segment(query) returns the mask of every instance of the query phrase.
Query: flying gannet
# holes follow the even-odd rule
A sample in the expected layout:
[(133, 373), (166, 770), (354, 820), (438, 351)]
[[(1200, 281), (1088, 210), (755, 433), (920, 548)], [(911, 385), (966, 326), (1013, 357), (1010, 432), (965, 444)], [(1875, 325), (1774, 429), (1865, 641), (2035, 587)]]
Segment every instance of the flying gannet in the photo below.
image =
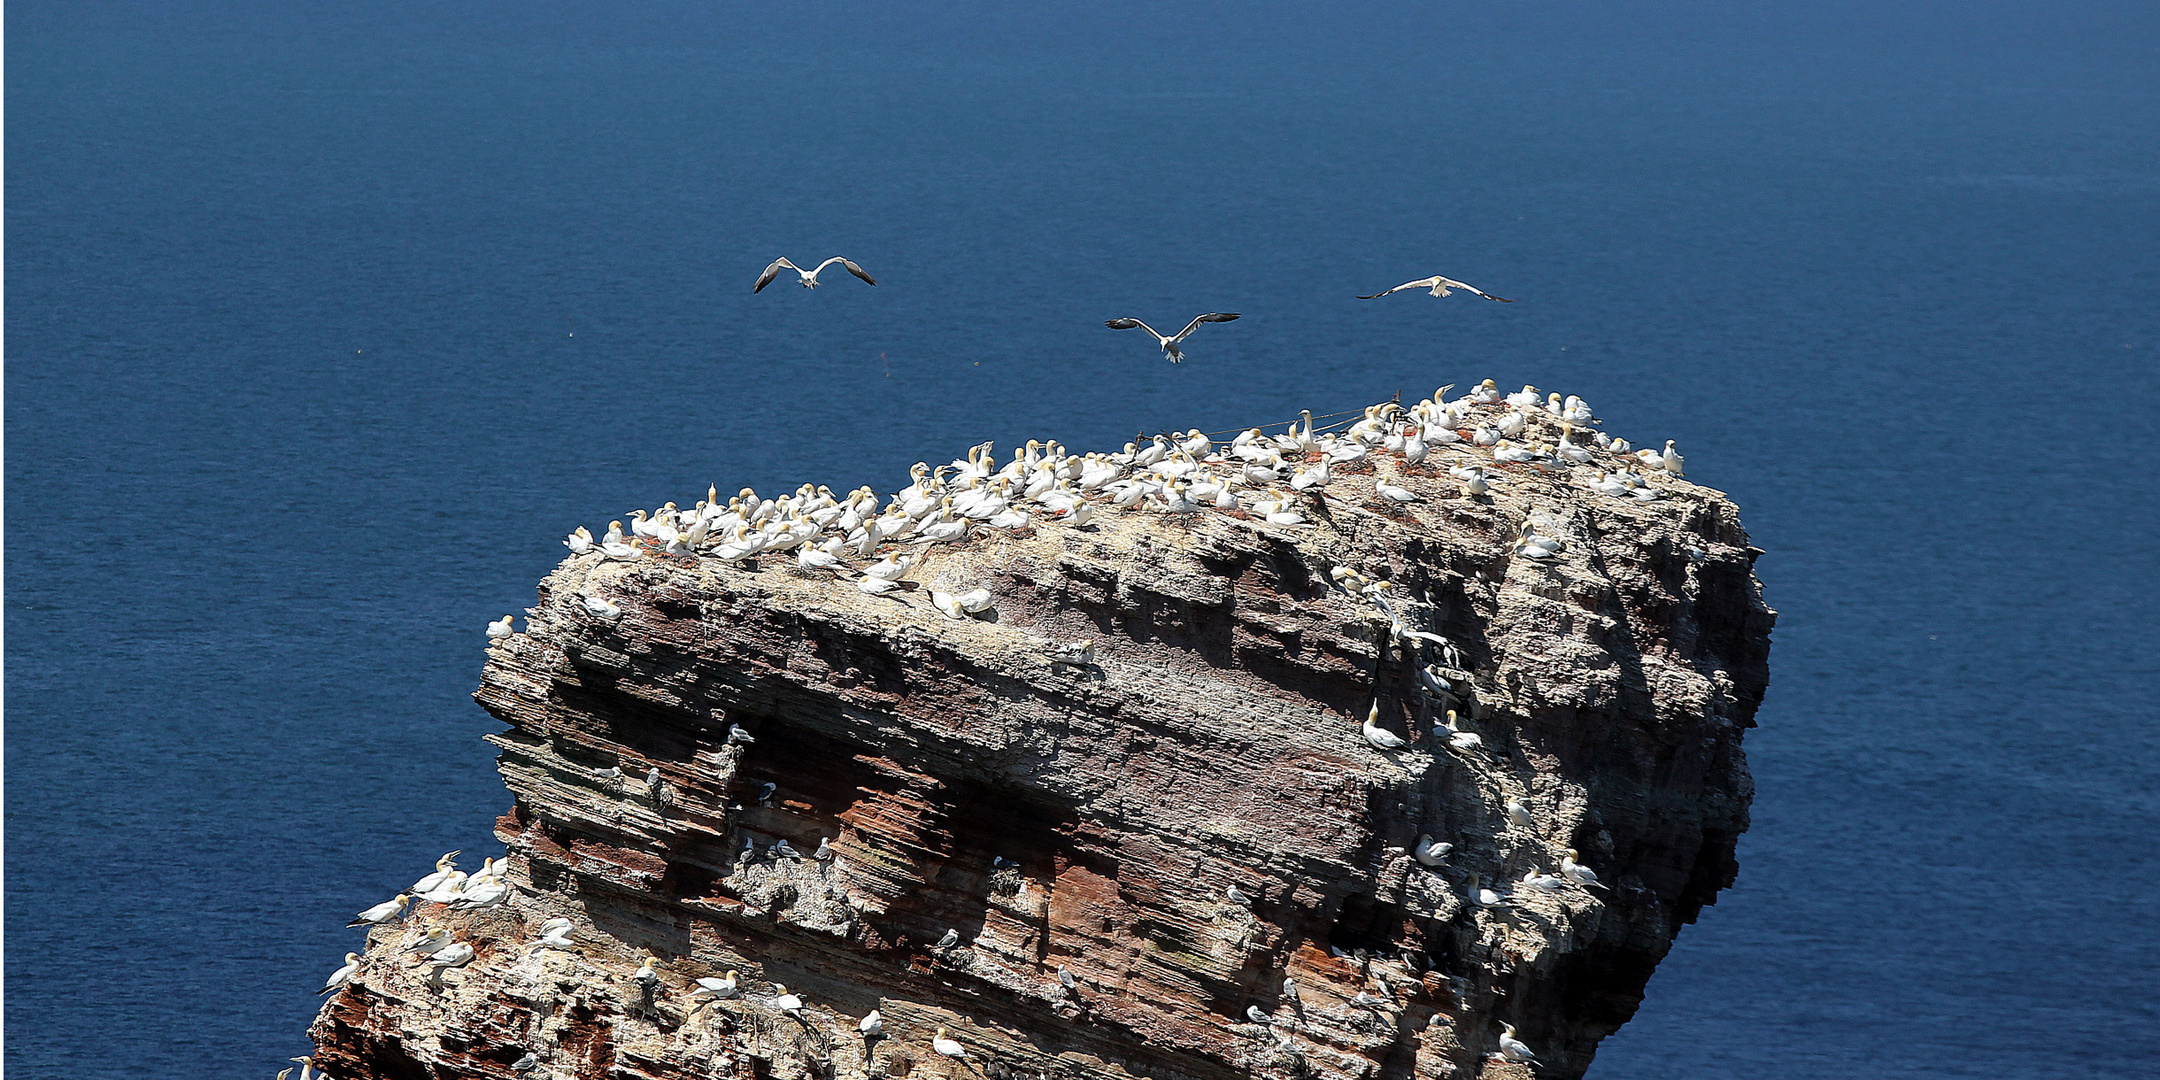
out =
[(1144, 329), (1157, 338), (1162, 351), (1172, 363), (1182, 362), (1182, 354), (1178, 345), (1202, 323), (1233, 321), (1241, 317), (1239, 313), (1225, 313), (1215, 312), (1203, 314), (1195, 318), (1180, 332), (1174, 336), (1165, 336), (1147, 324), (1135, 318), (1123, 317), (1109, 320), (1104, 324), (1113, 330)]
[(781, 268), (793, 270), (800, 274), (800, 284), (807, 289), (815, 289), (818, 284), (818, 276), (822, 270), (836, 262), (842, 264), (849, 273), (873, 286), (877, 284), (860, 266), (843, 257), (835, 256), (823, 262), (814, 270), (804, 271), (784, 257), (776, 260), (765, 269), (754, 285), (753, 293), (759, 292), (774, 280)]
[(1442, 276), (1432, 277), (1411, 281), (1377, 294), (1358, 297), (1363, 300), (1383, 297), (1400, 291), (1429, 288), (1433, 297), (1445, 297), (1454, 289), (1460, 289), (1490, 300), (1500, 302), (1514, 302), (1509, 299), (1491, 295), (1465, 283)]

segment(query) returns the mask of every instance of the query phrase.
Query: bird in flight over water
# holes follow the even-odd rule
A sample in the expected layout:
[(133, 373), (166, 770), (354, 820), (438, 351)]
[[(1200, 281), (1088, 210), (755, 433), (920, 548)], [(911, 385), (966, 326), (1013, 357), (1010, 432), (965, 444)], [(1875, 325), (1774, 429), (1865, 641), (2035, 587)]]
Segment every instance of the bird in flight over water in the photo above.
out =
[(1429, 288), (1433, 297), (1443, 297), (1448, 295), (1452, 289), (1460, 289), (1490, 300), (1500, 302), (1515, 302), (1509, 299), (1492, 295), (1462, 282), (1442, 276), (1433, 277), (1407, 282), (1378, 294), (1357, 297), (1361, 299), (1380, 298), (1400, 291)]
[(1115, 330), (1123, 330), (1137, 328), (1144, 329), (1157, 338), (1163, 352), (1172, 363), (1182, 362), (1182, 354), (1178, 345), (1202, 323), (1234, 321), (1241, 316), (1237, 313), (1218, 313), (1203, 314), (1195, 318), (1180, 332), (1174, 336), (1166, 336), (1140, 320), (1132, 318), (1119, 318), (1106, 321), (1105, 326)]
[(827, 267), (837, 262), (843, 265), (847, 271), (874, 287), (877, 283), (858, 265), (843, 257), (835, 256), (822, 263), (814, 270), (805, 271), (784, 257), (776, 260), (765, 269), (758, 279), (753, 289), (753, 293), (759, 292), (774, 280), (781, 268), (793, 270), (800, 275), (800, 284), (805, 288), (813, 289), (817, 287), (819, 274)]

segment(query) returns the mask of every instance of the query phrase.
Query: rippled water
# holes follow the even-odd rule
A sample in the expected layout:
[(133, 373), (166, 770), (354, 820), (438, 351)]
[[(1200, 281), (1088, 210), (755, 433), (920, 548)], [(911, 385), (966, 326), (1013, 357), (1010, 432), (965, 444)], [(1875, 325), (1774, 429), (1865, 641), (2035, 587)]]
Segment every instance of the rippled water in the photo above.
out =
[[(1680, 938), (1635, 1021), (1602, 1049), (1593, 1077), (2131, 1076), (2158, 1055), (2156, 856), (2154, 391), (2160, 388), (2160, 117), (2153, 14), (2141, 5), (1813, 5), (1803, 14), (1727, 6), (1132, 7), (1053, 17), (995, 5), (919, 10), (822, 2), (768, 17), (712, 8), (132, 6), (10, 4), (7, 41), (7, 1069), (25, 1078), (263, 1073), (295, 1052), (353, 912), (411, 881), (445, 848), (481, 854), (506, 803), (472, 703), (485, 620), (527, 605), (565, 530), (720, 486), (900, 485), (909, 462), (1036, 436), (1093, 448), (1169, 425), (1218, 430), (1491, 376), (1587, 396), (1620, 435), (1679, 441), (1695, 478), (1739, 500), (1779, 622), (1770, 698), (1749, 741), (1759, 794), (1739, 885)], [(853, 256), (881, 281), (747, 292), (759, 267), (776, 254)], [(1205, 309), (1246, 313), (1196, 334), (1178, 368), (1103, 318), (1176, 322)], [(1351, 296), (1440, 270), (1521, 302)]]

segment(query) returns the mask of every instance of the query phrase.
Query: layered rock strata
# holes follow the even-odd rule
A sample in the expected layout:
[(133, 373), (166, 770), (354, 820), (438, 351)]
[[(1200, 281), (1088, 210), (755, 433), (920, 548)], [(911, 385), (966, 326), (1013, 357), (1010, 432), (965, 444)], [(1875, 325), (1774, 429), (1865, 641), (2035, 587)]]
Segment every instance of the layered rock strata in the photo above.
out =
[[(513, 804), (497, 824), (515, 888), (507, 904), (463, 913), (428, 904), (371, 937), (360, 975), (326, 1005), (312, 1031), (327, 1075), (351, 1077), (958, 1078), (1053, 1080), (1581, 1076), (1600, 1040), (1626, 1022), (1679, 930), (1732, 881), (1752, 790), (1740, 743), (1764, 692), (1770, 623), (1735, 507), (1719, 492), (1660, 474), (1654, 500), (1598, 494), (1555, 463), (1494, 468), (1489, 493), (1471, 498), (1443, 469), (1485, 451), (1438, 447), (1422, 466), (1383, 453), (1337, 468), (1293, 527), (1238, 513), (1101, 513), (1087, 526), (984, 533), (924, 548), (906, 588), (880, 596), (787, 557), (572, 556), (542, 582), (525, 631), (492, 644), (476, 699), (508, 729), (493, 737)], [(473, 961), (432, 974), (409, 950), (433, 926), (474, 947)], [(993, 607), (955, 620), (925, 595), (987, 588)], [(568, 918), (576, 949), (536, 947), (542, 921)], [(1495, 1057), (1504, 1023), (1539, 1058), (1536, 1066)], [(1450, 708), (1481, 745), (1457, 749), (1434, 723)], [(739, 995), (716, 999), (691, 980), (739, 972)], [(1568, 848), (1602, 881), (1593, 889), (1559, 874)], [(1376, 706), (1378, 726), (1408, 743), (1379, 750), (1360, 731)], [(1561, 544), (1541, 559), (1513, 543), (1528, 528)], [(1414, 857), (1422, 835), (1453, 847), (1431, 867)], [(1375, 500), (1375, 479), (1410, 490), (1421, 502)], [(940, 1027), (968, 1053), (964, 1061), (932, 1050)], [(1481, 907), (1471, 874), (1506, 903)], [(858, 1032), (875, 1009), (883, 1036)]]

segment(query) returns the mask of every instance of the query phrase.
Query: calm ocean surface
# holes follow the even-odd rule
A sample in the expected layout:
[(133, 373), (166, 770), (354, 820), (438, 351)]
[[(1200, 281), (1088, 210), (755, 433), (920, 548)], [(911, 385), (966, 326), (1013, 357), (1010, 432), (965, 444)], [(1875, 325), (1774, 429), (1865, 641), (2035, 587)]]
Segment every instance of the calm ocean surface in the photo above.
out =
[[(817, 2), (752, 14), (713, 5), (427, 7), (9, 4), (6, 43), (6, 1055), (11, 1078), (266, 1076), (301, 1051), (321, 980), (359, 937), (342, 924), (459, 846), (476, 862), (507, 803), (472, 703), (486, 620), (528, 605), (566, 530), (721, 486), (902, 485), (908, 463), (1035, 436), (1111, 448), (1142, 428), (1226, 429), (1492, 378), (1581, 394), (1636, 442), (1678, 439), (1692, 478), (1733, 493), (1756, 540), (1777, 626), (1770, 697), (1748, 742), (1759, 794), (1738, 885), (1683, 935), (1593, 1078), (2148, 1077), (2159, 1054), (2160, 826), (2160, 480), (2160, 9), (2144, 4), (1634, 5), (1135, 6), (1048, 17), (1023, 7)], [(748, 291), (767, 260), (852, 256), (882, 282)], [(1178, 368), (1105, 317), (1173, 324), (1207, 309), (1246, 317), (1196, 334)], [(1437, 270), (1521, 302), (1351, 297)]]

